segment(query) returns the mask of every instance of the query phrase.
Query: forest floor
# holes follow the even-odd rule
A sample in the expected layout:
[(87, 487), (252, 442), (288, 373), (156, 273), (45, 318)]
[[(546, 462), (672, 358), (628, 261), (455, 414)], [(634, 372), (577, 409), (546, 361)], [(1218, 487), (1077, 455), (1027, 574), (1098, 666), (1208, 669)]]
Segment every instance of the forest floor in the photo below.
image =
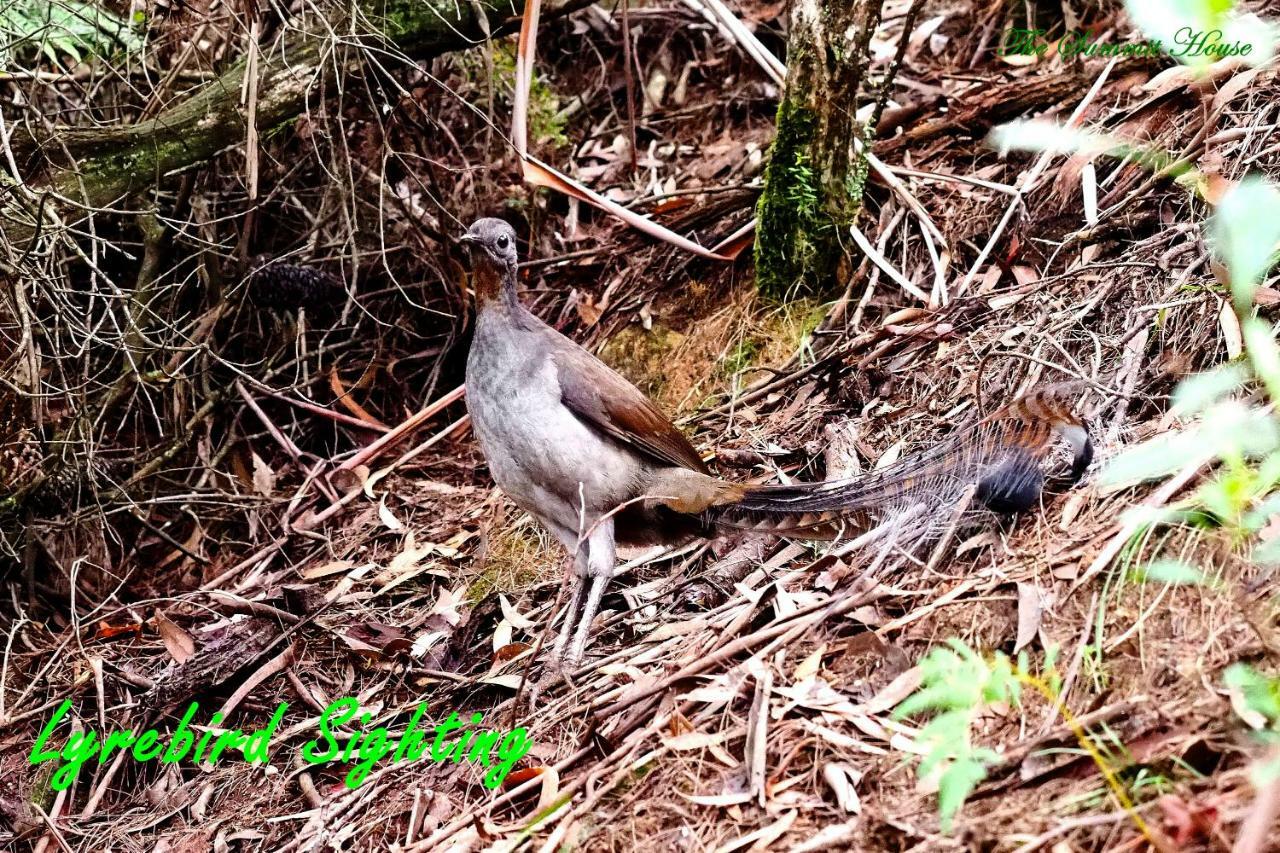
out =
[[(1205, 206), (1176, 181), (1130, 160), (998, 153), (984, 141), (994, 123), (1030, 115), (1083, 122), (1186, 158), (1212, 180), (1280, 172), (1280, 83), (1274, 70), (1222, 61), (1202, 79), (1163, 59), (1006, 61), (989, 49), (1009, 20), (976, 4), (925, 4), (875, 149), (902, 187), (872, 177), (861, 227), (868, 240), (930, 298), (916, 298), (864, 256), (832, 291), (776, 300), (756, 293), (748, 250), (734, 264), (699, 259), (557, 194), (525, 187), (468, 108), (503, 122), (502, 100), (476, 81), (511, 64), (511, 40), (430, 66), (461, 102), (440, 96), (423, 73), (382, 126), (357, 109), (297, 124), (264, 167), (267, 180), (297, 180), (284, 152), (339, 130), (360, 169), (376, 168), (378, 145), (416, 151), (385, 175), (385, 257), (349, 268), (346, 242), (325, 231), (291, 258), (354, 274), (358, 300), (403, 300), (408, 279), (437, 288), (409, 293), (437, 313), (426, 341), (374, 304), (369, 363), (350, 350), (291, 387), (333, 388), (332, 409), (367, 426), (328, 422), (323, 442), (304, 426), (312, 416), (245, 380), (237, 394), (260, 405), (200, 434), (194, 466), (231, 470), (218, 487), (232, 497), (172, 538), (140, 537), (106, 580), (67, 598), (78, 576), (12, 586), (31, 622), (7, 652), (0, 807), (10, 823), (54, 850), (43, 809), (64, 845), (76, 849), (729, 850), (1229, 850), (1256, 805), (1251, 770), (1265, 751), (1222, 673), (1237, 661), (1276, 670), (1275, 611), (1253, 585), (1261, 572), (1222, 530), (1189, 524), (1137, 525), (1127, 508), (1173, 504), (1210, 471), (1191, 464), (1166, 484), (1101, 486), (1095, 473), (1122, 449), (1179, 427), (1168, 398), (1180, 378), (1240, 354), (1240, 333), (1204, 242)], [(525, 301), (649, 392), (727, 479), (810, 479), (873, 468), (936, 443), (970, 418), (1036, 384), (1078, 379), (1098, 458), (1084, 481), (1021, 517), (962, 528), (925, 554), (863, 550), (765, 537), (624, 555), (581, 669), (542, 691), (544, 629), (559, 593), (563, 559), (554, 542), (492, 487), (457, 395), (468, 317), (455, 257), (402, 221), (440, 197), (455, 199), (457, 220), (502, 210), (522, 223)], [(616, 16), (593, 6), (544, 25), (530, 130), (541, 157), (602, 192), (709, 246), (750, 221), (778, 94), (768, 75), (699, 15), (681, 3), (634, 7), (637, 153), (632, 162)], [(948, 828), (939, 817), (937, 778), (917, 778), (924, 717), (898, 718), (893, 709), (920, 684), (922, 656), (953, 637), (985, 654), (1023, 652), (1039, 667), (1054, 648), (1066, 715), (1038, 695), (987, 707), (974, 721), (974, 742), (995, 752), (988, 773)], [(123, 709), (170, 728), (190, 700), (258, 728), (286, 701), (268, 765), (89, 762), (70, 791), (54, 796), (26, 756), (48, 717), (63, 698), (78, 697), (78, 725), (99, 731)], [(325, 707), (350, 695), (374, 724), (400, 731), (421, 701), (429, 724), (481, 712), (485, 729), (527, 728), (532, 747), (494, 791), (473, 762), (379, 762), (357, 788), (343, 782), (352, 764), (302, 760)], [(243, 363), (263, 339), (309, 364), (331, 340), (289, 314), (265, 314), (226, 340)], [(1175, 555), (1213, 580), (1196, 586), (1142, 580), (1142, 566)], [(780, 55), (779, 6), (749, 3), (737, 12)], [(433, 412), (382, 452), (351, 456), (423, 406)], [(893, 4), (874, 46), (885, 60), (897, 49), (906, 4)], [(308, 474), (311, 452), (347, 459), (323, 493)], [(51, 562), (72, 567), (87, 535), (56, 528), (69, 544), (49, 547)], [(280, 233), (304, 233), (303, 216), (281, 199)], [(429, 212), (430, 231), (459, 232), (459, 224)], [(1264, 317), (1280, 295), (1263, 287)], [(50, 614), (70, 599), (74, 619)]]

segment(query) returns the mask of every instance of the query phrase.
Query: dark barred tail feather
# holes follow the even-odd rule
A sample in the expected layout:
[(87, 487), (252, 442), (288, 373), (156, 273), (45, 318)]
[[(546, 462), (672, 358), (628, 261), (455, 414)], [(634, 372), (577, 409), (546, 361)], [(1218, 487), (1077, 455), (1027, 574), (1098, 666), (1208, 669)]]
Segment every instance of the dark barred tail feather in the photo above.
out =
[(340, 305), (346, 299), (347, 291), (342, 282), (332, 275), (318, 268), (273, 260), (264, 255), (254, 259), (254, 270), (249, 277), (248, 286), (249, 299), (256, 307), (280, 310), (296, 310), (300, 308), (320, 308)]
[(1072, 453), (1069, 471), (1064, 478), (1069, 486), (1079, 480), (1092, 461), (1093, 449), (1087, 430), (1066, 399), (1069, 392), (1079, 392), (1079, 383), (1043, 386), (955, 434), (930, 449), (875, 472), (842, 481), (749, 487), (701, 513), (701, 520), (710, 528), (771, 532), (808, 538), (836, 538), (863, 530), (897, 511), (920, 505), (929, 517), (942, 512), (972, 486), (975, 500), (990, 511), (1007, 514), (1025, 511), (1037, 504), (1046, 479), (1045, 464), (1052, 458), (1057, 438), (1066, 442)]

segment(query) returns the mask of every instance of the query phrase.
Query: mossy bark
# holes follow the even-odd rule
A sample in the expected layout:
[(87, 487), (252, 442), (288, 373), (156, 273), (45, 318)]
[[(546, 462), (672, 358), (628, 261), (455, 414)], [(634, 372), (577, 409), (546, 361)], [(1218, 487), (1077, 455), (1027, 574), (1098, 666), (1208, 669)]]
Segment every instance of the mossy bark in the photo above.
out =
[(863, 0), (793, 0), (788, 41), (788, 76), (777, 114), (776, 133), (758, 206), (755, 252), (757, 284), (762, 293), (778, 299), (802, 293), (827, 291), (838, 280), (847, 261), (848, 229), (858, 214), (866, 175), (865, 159), (855, 145), (868, 137), (856, 115), (859, 93), (869, 61), (868, 43), (880, 18), (880, 3)]

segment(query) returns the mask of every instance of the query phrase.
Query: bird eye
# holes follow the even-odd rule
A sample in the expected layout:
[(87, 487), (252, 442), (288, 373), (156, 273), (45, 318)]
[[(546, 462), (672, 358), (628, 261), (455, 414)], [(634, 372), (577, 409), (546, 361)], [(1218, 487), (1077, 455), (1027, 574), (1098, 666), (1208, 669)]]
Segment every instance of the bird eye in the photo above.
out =
[(505, 235), (501, 235), (496, 239), (496, 244), (500, 249), (504, 249), (508, 247), (509, 243), (509, 238)]

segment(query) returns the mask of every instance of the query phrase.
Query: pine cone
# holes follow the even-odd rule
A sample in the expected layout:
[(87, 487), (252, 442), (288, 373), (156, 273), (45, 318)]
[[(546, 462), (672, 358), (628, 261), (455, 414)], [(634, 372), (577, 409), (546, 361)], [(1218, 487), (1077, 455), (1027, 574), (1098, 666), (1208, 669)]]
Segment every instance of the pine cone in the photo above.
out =
[(271, 260), (261, 256), (253, 262), (256, 268), (251, 274), (248, 281), (248, 293), (250, 301), (255, 305), (262, 308), (285, 310), (337, 305), (344, 301), (347, 295), (345, 286), (337, 278), (317, 268)]

